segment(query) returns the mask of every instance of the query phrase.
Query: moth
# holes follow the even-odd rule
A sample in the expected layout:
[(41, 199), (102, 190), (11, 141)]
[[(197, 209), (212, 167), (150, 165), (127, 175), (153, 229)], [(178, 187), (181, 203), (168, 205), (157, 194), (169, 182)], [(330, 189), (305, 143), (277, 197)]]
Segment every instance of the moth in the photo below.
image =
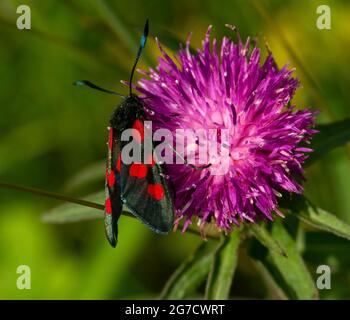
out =
[[(143, 100), (132, 92), (132, 81), (136, 66), (138, 62), (146, 42), (149, 31), (148, 19), (145, 24), (143, 33), (137, 55), (131, 72), (129, 84), (129, 96), (124, 96), (120, 104), (114, 111), (109, 122), (108, 131), (108, 149), (105, 184), (105, 227), (107, 239), (113, 248), (117, 245), (118, 235), (118, 221), (122, 212), (124, 204), (131, 211), (133, 215), (150, 228), (156, 233), (165, 234), (169, 233), (172, 229), (174, 218), (174, 207), (171, 192), (165, 177), (164, 168), (154, 158), (152, 149), (152, 154), (144, 155), (145, 150), (144, 145), (144, 122), (146, 118), (145, 107)], [(121, 140), (122, 131), (132, 128), (138, 131), (137, 139), (140, 144), (142, 156), (141, 159), (150, 158), (149, 164), (141, 163), (124, 164), (121, 154), (126, 142)], [(82, 80), (75, 83), (77, 85), (83, 85), (108, 93), (121, 95), (116, 92), (104, 89), (86, 80)]]

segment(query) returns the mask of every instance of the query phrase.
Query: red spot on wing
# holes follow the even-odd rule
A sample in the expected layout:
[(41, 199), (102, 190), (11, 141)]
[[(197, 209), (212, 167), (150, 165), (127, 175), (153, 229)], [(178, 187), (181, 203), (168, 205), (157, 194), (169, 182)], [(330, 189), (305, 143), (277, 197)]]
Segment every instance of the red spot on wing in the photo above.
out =
[(138, 131), (140, 136), (136, 135), (134, 137), (135, 141), (136, 139), (140, 144), (144, 139), (144, 127), (143, 122), (138, 119), (136, 119), (133, 125), (133, 129), (137, 130)]
[(145, 164), (139, 164), (133, 163), (130, 168), (129, 172), (130, 176), (135, 177), (141, 179), (145, 178), (147, 176), (148, 168)]
[(117, 159), (116, 166), (117, 171), (120, 172), (121, 170), (121, 155), (120, 153)]
[(114, 186), (115, 182), (115, 175), (113, 171), (112, 171), (108, 174), (107, 179), (108, 185), (110, 188)]
[(158, 201), (162, 199), (163, 198), (165, 193), (164, 190), (163, 186), (160, 184), (149, 184), (147, 190), (148, 194), (156, 200)]
[(112, 210), (111, 201), (109, 197), (108, 197), (105, 202), (105, 210), (106, 214), (110, 215), (111, 213), (112, 215)]
[(109, 150), (112, 150), (113, 142), (113, 128), (111, 127), (110, 126), (109, 131), (108, 146)]

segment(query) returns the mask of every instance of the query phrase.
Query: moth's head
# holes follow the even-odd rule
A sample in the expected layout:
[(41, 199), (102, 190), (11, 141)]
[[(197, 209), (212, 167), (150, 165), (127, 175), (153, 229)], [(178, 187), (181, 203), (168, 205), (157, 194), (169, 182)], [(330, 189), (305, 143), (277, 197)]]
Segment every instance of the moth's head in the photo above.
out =
[(131, 94), (123, 99), (121, 103), (114, 111), (110, 120), (111, 126), (118, 132), (122, 132), (125, 128), (130, 128), (136, 119), (144, 119), (144, 106), (142, 100), (135, 94)]
[(124, 102), (124, 103), (129, 104), (141, 104), (142, 106), (142, 101), (136, 94), (132, 93), (131, 94), (125, 97)]
[(134, 113), (136, 112), (137, 113), (144, 110), (144, 106), (143, 102), (137, 95), (132, 93), (133, 94), (131, 94), (125, 98), (122, 104), (123, 105), (124, 105), (126, 109), (128, 109)]

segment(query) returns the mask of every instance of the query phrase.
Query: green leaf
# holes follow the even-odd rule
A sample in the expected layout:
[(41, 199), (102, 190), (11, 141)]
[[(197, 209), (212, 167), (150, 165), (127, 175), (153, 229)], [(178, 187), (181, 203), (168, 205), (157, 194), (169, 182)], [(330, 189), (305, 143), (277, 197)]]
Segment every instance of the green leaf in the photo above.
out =
[(201, 283), (203, 283), (209, 272), (210, 268), (217, 244), (215, 241), (208, 240), (202, 243), (190, 257), (180, 265), (167, 282), (160, 296), (160, 299), (182, 299), (194, 292)]
[(248, 229), (261, 244), (267, 248), (267, 249), (283, 256), (286, 256), (286, 254), (280, 245), (276, 240), (276, 239), (272, 238), (269, 232), (268, 232), (263, 224), (259, 224), (251, 223), (253, 224), (249, 224)]
[[(103, 218), (104, 214), (102, 210), (97, 209), (75, 204), (71, 203), (64, 203), (64, 204), (57, 206), (47, 213), (43, 215), (42, 220), (48, 223), (55, 223), (59, 224), (76, 222), (100, 218)], [(105, 195), (104, 192), (99, 192), (84, 198), (86, 200), (98, 203), (103, 203)]]
[(311, 148), (315, 150), (310, 155), (310, 156), (307, 160), (305, 165), (310, 165), (318, 160), (324, 155), (332, 150), (345, 144), (350, 141), (350, 119), (346, 119), (338, 122), (334, 122), (330, 124), (322, 125), (317, 126), (316, 128), (320, 132), (312, 139)]
[(272, 275), (266, 267), (262, 261), (256, 260), (255, 263), (255, 267), (258, 272), (261, 279), (265, 284), (267, 292), (265, 298), (269, 300), (288, 300), (288, 297), (280, 285), (278, 285)]
[(215, 253), (212, 263), (207, 283), (206, 292), (206, 299), (220, 300), (221, 299), (228, 299), (233, 279), (235, 269), (237, 264), (239, 241), (239, 230), (235, 230), (228, 236), (224, 236), (221, 240), (221, 242)]
[(96, 182), (99, 181), (103, 181), (105, 177), (105, 170), (106, 162), (107, 161), (103, 160), (91, 164), (84, 168), (71, 178), (68, 181), (65, 185), (65, 190), (77, 190), (81, 187), (90, 183)]
[[(104, 216), (102, 203), (104, 203), (105, 197), (105, 192), (100, 192), (93, 194), (86, 197), (83, 199), (95, 204), (101, 204), (102, 209), (92, 208), (85, 205), (81, 205), (76, 203), (65, 203), (54, 208), (42, 216), (42, 220), (47, 223), (57, 224), (70, 223), (103, 218)], [(122, 214), (124, 215), (133, 217), (133, 215), (127, 207), (123, 206)]]
[(267, 256), (261, 259), (260, 259), (265, 268), (267, 269), (278, 286), (283, 289), (289, 298), (296, 299), (318, 299), (318, 292), (315, 287), (314, 282), (305, 265), (304, 262), (297, 249), (294, 240), (285, 229), (280, 221), (275, 221), (272, 225), (271, 236), (278, 241), (287, 256), (282, 256), (274, 251), (269, 249)]
[(303, 221), (315, 227), (332, 233), (338, 236), (343, 237), (350, 240), (350, 225), (324, 210), (319, 208), (313, 204), (303, 196), (299, 195), (295, 195), (297, 196), (292, 196), (290, 201), (288, 201), (289, 205), (286, 206), (291, 213), (296, 215)]

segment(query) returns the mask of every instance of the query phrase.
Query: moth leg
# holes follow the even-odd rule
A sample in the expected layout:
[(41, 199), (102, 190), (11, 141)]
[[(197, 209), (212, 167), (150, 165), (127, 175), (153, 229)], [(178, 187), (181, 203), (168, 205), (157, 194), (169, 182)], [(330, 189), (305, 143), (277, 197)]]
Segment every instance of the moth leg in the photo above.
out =
[(189, 164), (185, 158), (178, 152), (168, 143), (165, 142), (165, 143), (168, 147), (172, 149), (173, 152), (183, 160), (185, 165), (189, 166), (194, 169), (197, 170), (201, 170), (209, 168), (212, 164), (210, 163), (206, 165), (201, 166), (197, 166), (192, 164)]

